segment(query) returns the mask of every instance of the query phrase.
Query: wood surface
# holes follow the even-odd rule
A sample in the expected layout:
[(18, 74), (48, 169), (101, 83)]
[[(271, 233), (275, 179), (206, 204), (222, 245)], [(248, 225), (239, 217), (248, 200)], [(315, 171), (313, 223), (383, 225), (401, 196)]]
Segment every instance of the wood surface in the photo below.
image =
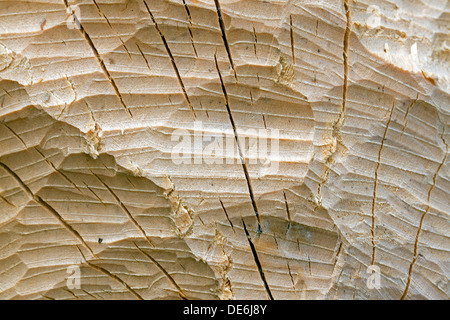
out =
[[(0, 1), (0, 299), (449, 299), (450, 290), (450, 166), (449, 162), (450, 84), (450, 5), (448, 1), (388, 0), (38, 0), (34, 1)], [(174, 163), (173, 152), (178, 142), (172, 139), (180, 129), (190, 134), (219, 135), (230, 138), (236, 150), (229, 164), (220, 157), (208, 164), (201, 156), (203, 144), (188, 155), (191, 163)], [(245, 136), (248, 132), (277, 144), (278, 151), (266, 157), (252, 154)], [(81, 287), (68, 288), (69, 269), (74, 266), (80, 269)], [(371, 265), (379, 268), (380, 285), (373, 289), (368, 286)]]

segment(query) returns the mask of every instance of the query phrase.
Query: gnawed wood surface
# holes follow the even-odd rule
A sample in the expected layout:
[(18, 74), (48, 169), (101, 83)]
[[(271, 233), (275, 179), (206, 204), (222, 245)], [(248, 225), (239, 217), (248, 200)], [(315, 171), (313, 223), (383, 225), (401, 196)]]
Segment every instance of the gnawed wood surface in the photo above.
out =
[[(399, 299), (448, 298), (450, 269), (449, 134), (449, 6), (447, 1), (217, 0), (80, 0), (0, 1), (0, 299), (36, 299)], [(278, 165), (278, 171), (268, 173), (265, 166), (235, 157), (233, 164), (176, 164), (170, 156), (178, 141), (172, 141), (173, 133), (181, 128), (192, 134), (201, 120), (203, 133), (223, 133), (232, 139), (244, 130), (280, 130), (279, 154), (267, 160)], [(80, 266), (81, 288), (67, 288), (68, 267)], [(371, 264), (380, 268), (380, 287), (371, 289), (366, 285)]]

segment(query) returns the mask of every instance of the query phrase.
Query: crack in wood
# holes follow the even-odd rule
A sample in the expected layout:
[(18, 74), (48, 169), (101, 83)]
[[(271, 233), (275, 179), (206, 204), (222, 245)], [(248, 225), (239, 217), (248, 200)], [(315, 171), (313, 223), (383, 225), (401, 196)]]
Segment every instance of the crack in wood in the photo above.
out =
[(129, 210), (116, 194), (112, 189), (112, 188), (107, 185), (100, 177), (91, 170), (89, 170), (97, 179), (109, 192), (114, 198), (117, 202), (121, 208), (122, 210), (130, 220), (135, 226), (142, 234), (144, 238), (152, 247), (155, 247), (153, 243), (147, 235), (145, 231), (133, 216)]
[(188, 17), (189, 26), (188, 27), (188, 31), (190, 36), (191, 44), (192, 46), (196, 57), (198, 57), (198, 54), (195, 46), (193, 34), (191, 27), (192, 25), (192, 17), (188, 6), (185, 1), (186, 0), (182, 0), (183, 2), (184, 7)]
[(293, 65), (297, 64), (296, 63), (295, 52), (294, 33), (293, 26), (292, 15), (289, 16), (290, 20), (290, 38), (291, 50)]
[(372, 247), (372, 256), (371, 265), (375, 265), (376, 242), (375, 238), (376, 220), (376, 202), (377, 194), (376, 196), (377, 190), (379, 177), (379, 170), (381, 163), (381, 157), (384, 144), (389, 128), (392, 118), (393, 113), (395, 109), (395, 99), (394, 101), (390, 113), (387, 124), (384, 131), (382, 139), (380, 144), (380, 148), (378, 154), (377, 163), (374, 176), (374, 183), (373, 194), (371, 214), (372, 218), (371, 219), (372, 223), (371, 227)]
[(171, 275), (168, 272), (160, 263), (149, 254), (142, 249), (135, 243), (134, 244), (139, 251), (145, 256), (153, 262), (163, 273), (168, 279), (175, 288), (177, 289), (178, 293), (183, 300), (189, 300), (187, 296)]
[(274, 299), (267, 281), (264, 272), (259, 258), (255, 247), (251, 239), (251, 237), (248, 231), (245, 223), (243, 219), (241, 219), (242, 221), (243, 227), (254, 258), (256, 264), (261, 278), (265, 288), (270, 300), (274, 300)]
[(436, 185), (436, 180), (439, 173), (441, 169), (446, 161), (449, 151), (449, 147), (443, 138), (443, 133), (441, 137), (446, 147), (446, 150), (444, 156), (435, 173), (432, 180), (433, 182), (428, 192), (427, 197), (427, 207), (425, 211), (421, 217), (417, 233), (415, 239), (413, 257), (408, 272), (408, 276), (406, 285), (403, 293), (400, 299), (405, 300), (408, 294), (412, 278), (413, 269), (416, 262), (417, 262), (420, 236), (423, 227), (423, 223), (425, 218), (429, 212), (431, 208), (431, 198), (432, 192)]
[(228, 213), (221, 199), (219, 197), (219, 201), (224, 212), (229, 223), (232, 228), (233, 232), (236, 232), (234, 228), (234, 226), (232, 222), (229, 217)]
[(113, 88), (119, 100), (121, 105), (126, 111), (130, 115), (131, 119), (133, 116), (131, 112), (128, 107), (127, 107), (121, 94), (115, 81), (111, 75), (93, 42), (91, 38), (81, 23), (76, 16), (74, 11), (69, 7), (67, 0), (63, 0), (67, 9), (71, 12), (72, 16), (79, 22), (79, 29), (86, 41), (89, 45), (95, 56), (102, 70), (107, 77)]
[(15, 172), (2, 162), (0, 162), (0, 167), (2, 167), (20, 186), (30, 198), (40, 205), (47, 211), (51, 213), (60, 223), (64, 227), (77, 239), (81, 242), (86, 249), (88, 249), (91, 254), (95, 257), (96, 255), (79, 233), (79, 232), (74, 229), (52, 206), (39, 196), (33, 193), (29, 187), (25, 183)]
[(226, 50), (231, 67), (234, 73), (234, 78), (235, 76), (236, 81), (238, 81), (237, 74), (234, 63), (232, 58), (231, 51), (227, 37), (226, 30), (223, 19), (222, 12), (219, 0), (214, 0), (216, 8), (219, 24), (221, 30), (223, 42)]
[(173, 68), (176, 74), (179, 84), (181, 88), (186, 101), (192, 112), (193, 112), (194, 118), (196, 118), (196, 114), (186, 89), (180, 73), (175, 61), (174, 57), (170, 49), (166, 39), (161, 30), (157, 22), (146, 1), (144, 0), (143, 1), (147, 11), (150, 16), (153, 23), (162, 41), (166, 51), (170, 59)]
[(218, 73), (221, 85), (225, 103), (226, 108), (233, 131), (235, 140), (239, 154), (240, 160), (244, 173), (253, 209), (258, 222), (258, 233), (262, 233), (261, 222), (259, 212), (253, 190), (250, 177), (241, 145), (239, 139), (235, 122), (230, 108), (229, 99), (223, 79), (219, 68), (217, 58), (214, 54), (215, 64)]
[(118, 282), (124, 287), (139, 300), (144, 300), (135, 290), (122, 279), (116, 275), (112, 273), (106, 269), (91, 262), (85, 257), (81, 250), (77, 247), (85, 262), (89, 267), (106, 275), (110, 278)]

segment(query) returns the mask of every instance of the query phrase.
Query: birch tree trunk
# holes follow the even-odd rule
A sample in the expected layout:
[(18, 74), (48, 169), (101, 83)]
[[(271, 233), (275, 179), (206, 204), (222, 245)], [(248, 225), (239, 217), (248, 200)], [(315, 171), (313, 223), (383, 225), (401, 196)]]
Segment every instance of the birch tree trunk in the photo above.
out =
[(32, 0), (0, 2), (0, 299), (449, 299), (450, 254), (449, 75), (450, 6), (446, 0), (420, 1), (330, 0)]

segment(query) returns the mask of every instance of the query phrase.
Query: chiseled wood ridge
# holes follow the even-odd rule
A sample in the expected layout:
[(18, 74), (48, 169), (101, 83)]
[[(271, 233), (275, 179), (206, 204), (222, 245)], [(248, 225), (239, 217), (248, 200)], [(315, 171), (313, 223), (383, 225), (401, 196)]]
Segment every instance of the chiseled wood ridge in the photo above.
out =
[[(449, 44), (450, 9), (445, 1), (303, 0), (42, 0), (34, 1), (0, 1), (0, 299), (448, 299), (450, 292), (450, 171), (448, 146), (450, 117)], [(180, 131), (194, 144), (182, 162), (173, 160)], [(218, 141), (231, 144), (235, 152), (208, 158), (204, 152)], [(67, 285), (74, 267), (79, 269), (80, 287)], [(267, 152), (254, 153), (255, 143), (267, 142)], [(196, 142), (200, 134), (213, 140)]]

